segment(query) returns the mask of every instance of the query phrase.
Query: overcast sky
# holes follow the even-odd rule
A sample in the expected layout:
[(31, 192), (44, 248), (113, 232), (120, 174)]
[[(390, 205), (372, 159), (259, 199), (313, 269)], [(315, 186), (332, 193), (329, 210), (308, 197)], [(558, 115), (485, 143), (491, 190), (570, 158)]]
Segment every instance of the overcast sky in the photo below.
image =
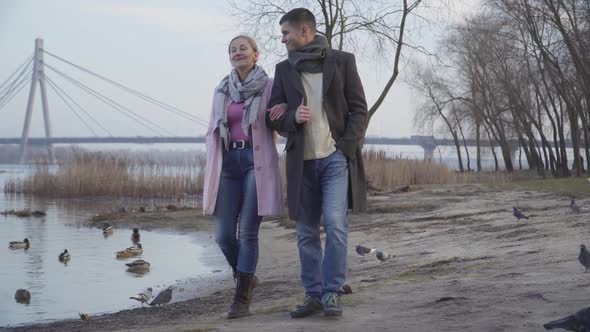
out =
[[(35, 38), (42, 38), (47, 51), (187, 112), (208, 122), (213, 89), (222, 77), (231, 69), (227, 54), (227, 42), (236, 34), (245, 29), (237, 28), (225, 1), (183, 0), (152, 1), (108, 0), (54, 0), (50, 1), (30, 0), (0, 0), (0, 85), (33, 51)], [(161, 133), (183, 136), (204, 134), (205, 130), (203, 126), (141, 101), (45, 54), (46, 63), (157, 124)], [(369, 135), (396, 137), (408, 136), (421, 131), (412, 124), (413, 111), (418, 102), (400, 79), (372, 120), (368, 130)], [(64, 79), (59, 74), (47, 69), (48, 76), (114, 136), (156, 135), (154, 133), (104, 104)], [(49, 86), (49, 106), (54, 136), (93, 136), (92, 132), (69, 109)], [(0, 137), (18, 137), (22, 133), (29, 84), (7, 106), (0, 110)], [(388, 67), (376, 65), (369, 59), (358, 59), (359, 71), (364, 84), (369, 105), (375, 101), (389, 74)], [(40, 98), (37, 93), (32, 121), (31, 136), (44, 136)], [(80, 114), (97, 135), (106, 137), (106, 133), (79, 110)], [(465, 11), (472, 11), (478, 0), (465, 0), (469, 5), (451, 15), (458, 18)], [(274, 63), (261, 54), (262, 63), (270, 76), (274, 74)], [(433, 48), (434, 38), (432, 33), (421, 31), (423, 43)]]

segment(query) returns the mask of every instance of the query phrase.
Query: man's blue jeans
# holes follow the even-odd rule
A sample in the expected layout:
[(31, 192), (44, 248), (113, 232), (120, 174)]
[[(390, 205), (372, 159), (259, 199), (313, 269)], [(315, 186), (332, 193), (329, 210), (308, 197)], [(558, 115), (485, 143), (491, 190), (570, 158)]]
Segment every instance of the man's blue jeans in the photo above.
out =
[[(301, 200), (296, 224), (301, 270), (301, 277), (305, 292), (320, 299), (325, 293), (340, 293), (345, 279), (347, 264), (348, 219), (348, 185), (349, 181), (348, 162), (342, 151), (338, 150), (326, 158), (304, 161), (303, 178)], [(320, 220), (322, 216), (326, 236), (325, 247), (325, 254), (323, 253), (320, 235)]]
[(262, 217), (258, 216), (256, 182), (252, 148), (224, 151), (223, 163), (215, 211), (215, 228), (216, 240), (232, 269), (247, 273), (255, 273), (258, 257), (258, 232)]

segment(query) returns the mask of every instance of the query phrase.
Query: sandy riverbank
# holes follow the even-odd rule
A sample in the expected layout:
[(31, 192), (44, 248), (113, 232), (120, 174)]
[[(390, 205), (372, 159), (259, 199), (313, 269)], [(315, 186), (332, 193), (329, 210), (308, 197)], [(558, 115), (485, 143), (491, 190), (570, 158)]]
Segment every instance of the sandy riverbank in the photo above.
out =
[[(345, 312), (341, 319), (329, 320), (320, 315), (301, 320), (288, 318), (288, 310), (302, 299), (302, 290), (299, 283), (298, 259), (294, 231), (288, 222), (265, 222), (261, 229), (261, 249), (258, 275), (262, 282), (257, 290), (252, 308), (254, 315), (240, 320), (228, 321), (223, 318), (231, 300), (233, 282), (227, 279), (219, 283), (211, 294), (157, 308), (142, 308), (94, 317), (89, 321), (73, 320), (1, 330), (14, 331), (323, 331), (540, 331), (544, 322), (564, 316), (590, 304), (587, 289), (590, 284), (590, 277), (576, 260), (580, 243), (590, 244), (589, 207), (577, 215), (568, 210), (568, 196), (549, 192), (505, 191), (472, 185), (423, 189), (397, 194), (385, 193), (371, 196), (369, 213), (351, 216), (349, 247), (349, 283), (355, 293), (343, 297)], [(124, 227), (139, 225), (144, 228), (169, 228), (184, 232), (211, 229), (211, 221), (194, 210), (123, 215), (109, 222)], [(397, 256), (383, 264), (374, 259), (362, 263), (354, 251), (354, 244), (358, 242), (383, 249)], [(515, 201), (532, 218), (517, 223), (510, 213)], [(590, 207), (590, 196), (578, 198), (579, 205)]]

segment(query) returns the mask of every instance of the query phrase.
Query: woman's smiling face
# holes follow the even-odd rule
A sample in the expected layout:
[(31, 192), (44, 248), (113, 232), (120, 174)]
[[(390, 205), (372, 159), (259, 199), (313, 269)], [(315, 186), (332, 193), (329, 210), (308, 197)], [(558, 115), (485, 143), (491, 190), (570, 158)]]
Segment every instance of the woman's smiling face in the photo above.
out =
[(257, 50), (254, 49), (252, 43), (247, 39), (242, 37), (238, 37), (231, 42), (229, 48), (229, 55), (231, 64), (235, 68), (244, 70), (253, 68), (258, 59), (259, 54)]

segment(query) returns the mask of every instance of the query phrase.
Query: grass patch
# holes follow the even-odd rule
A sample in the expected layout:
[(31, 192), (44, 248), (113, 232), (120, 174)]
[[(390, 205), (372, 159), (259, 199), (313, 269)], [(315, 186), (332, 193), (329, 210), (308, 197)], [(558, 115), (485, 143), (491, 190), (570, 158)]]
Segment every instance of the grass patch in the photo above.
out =
[(506, 190), (535, 191), (540, 192), (549, 192), (572, 196), (585, 195), (590, 194), (590, 184), (585, 177), (571, 177), (569, 178), (535, 178), (521, 179), (509, 182), (494, 185), (495, 188)]

